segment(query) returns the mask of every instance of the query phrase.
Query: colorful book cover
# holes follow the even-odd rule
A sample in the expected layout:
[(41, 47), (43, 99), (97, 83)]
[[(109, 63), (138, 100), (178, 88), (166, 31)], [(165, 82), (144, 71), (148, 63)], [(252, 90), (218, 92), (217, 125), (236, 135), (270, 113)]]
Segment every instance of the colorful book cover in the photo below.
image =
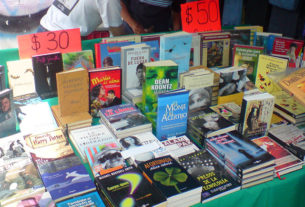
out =
[(83, 195), (77, 196), (76, 198), (72, 198), (58, 203), (55, 205), (58, 207), (72, 207), (70, 206), (77, 207), (82, 207), (86, 206), (95, 207), (105, 207), (105, 205), (98, 193), (99, 192), (94, 191)]
[(263, 32), (263, 26), (255, 25), (251, 25), (249, 26), (235, 26), (234, 29), (237, 30), (249, 30), (249, 28), (251, 32), (250, 35), (250, 45), (254, 45), (254, 38), (255, 32)]
[(17, 118), (15, 110), (15, 105), (13, 101), (13, 93), (12, 89), (5, 89), (1, 91), (0, 92), (0, 108), (1, 106), (0, 115), (0, 137), (3, 137), (8, 136), (17, 132), (16, 126), (17, 124)]
[(288, 67), (294, 68), (298, 68), (300, 66), (301, 52), (303, 48), (304, 44), (304, 41), (302, 40), (298, 40), (290, 38), (284, 37), (276, 37), (274, 40), (272, 54), (273, 55), (286, 58), (288, 59)]
[(178, 65), (172, 61), (168, 60), (164, 61), (160, 60), (161, 61), (150, 62), (144, 64), (144, 75), (143, 94), (142, 98), (143, 106), (143, 112), (148, 115), (150, 120), (156, 120), (157, 100), (157, 94), (166, 92), (172, 90), (178, 89)]
[(83, 68), (89, 70), (87, 69), (95, 68), (93, 54), (92, 50), (83, 50), (83, 51), (64, 53), (62, 54), (63, 64), (63, 69), (65, 70), (69, 70), (77, 68)]
[(201, 197), (202, 203), (204, 203), (217, 198), (236, 191), (240, 190), (240, 185), (224, 168), (209, 152), (204, 149), (185, 155), (178, 158), (180, 165), (184, 167), (192, 177), (196, 179), (202, 186), (202, 192)]
[(52, 199), (57, 202), (80, 195), (84, 193), (92, 191), (96, 189), (96, 188), (87, 171), (83, 164), (75, 165), (69, 168), (51, 173), (45, 173), (40, 175), (46, 188), (51, 195)]
[[(104, 68), (110, 66), (121, 66), (121, 47), (133, 44), (135, 44), (135, 42), (115, 42), (111, 43), (99, 43), (99, 48), (100, 52), (95, 55), (99, 54), (101, 56), (95, 56), (97, 57), (95, 58), (100, 60), (96, 61), (96, 67), (98, 68), (102, 67)], [(99, 64), (100, 62), (100, 66)]]
[(159, 40), (152, 40), (148, 41), (145, 41), (143, 42), (151, 47), (151, 50), (150, 61), (158, 61), (160, 57), (160, 45)]
[(275, 171), (280, 173), (281, 175), (280, 171), (293, 167), (298, 166), (296, 165), (302, 166), (302, 161), (298, 158), (292, 154), (286, 149), (268, 136), (258, 137), (250, 140), (255, 143), (274, 157), (275, 157), (275, 162), (276, 166), (275, 167)]
[(13, 203), (6, 205), (6, 207), (24, 207), (28, 206), (51, 207), (56, 207), (56, 206), (49, 193), (49, 192), (45, 191), (47, 192), (37, 193), (34, 195), (28, 195), (28, 197)]
[(191, 34), (184, 32), (176, 32), (174, 33), (166, 34), (161, 36), (160, 39), (160, 60), (172, 60), (178, 64), (178, 73), (182, 73), (186, 71), (188, 71), (189, 67), (190, 55), (192, 39), (192, 34)]
[(234, 45), (233, 52), (233, 60), (232, 62), (233, 66), (242, 66), (247, 68), (247, 75), (252, 82), (255, 82), (255, 80), (257, 72), (257, 67), (259, 54), (262, 54), (263, 52), (264, 47), (251, 46), (247, 45)]
[(229, 66), (229, 62), (230, 42), (230, 33), (226, 32), (221, 32), (219, 33), (206, 33), (208, 34), (202, 33), (201, 36), (201, 43), (202, 47), (201, 54), (201, 63), (203, 66), (210, 67), (225, 67)]
[(153, 159), (139, 164), (139, 168), (143, 171), (144, 175), (148, 177), (169, 201), (174, 199), (181, 194), (198, 189), (199, 197), (199, 201), (193, 200), (194, 204), (198, 203), (201, 199), (200, 198), (201, 196), (199, 192), (201, 192), (201, 186), (175, 159), (170, 156), (165, 156)]
[(9, 87), (14, 90), (13, 91), (13, 97), (16, 97), (28, 94), (34, 93), (36, 92), (35, 88), (34, 73), (33, 67), (32, 60), (31, 58), (27, 59), (23, 59), (12, 61), (7, 61), (7, 67), (8, 75)]
[(166, 199), (151, 183), (135, 166), (130, 166), (95, 178), (97, 184), (97, 188), (101, 195), (110, 203), (114, 206), (163, 206), (161, 205), (163, 202), (165, 207), (166, 203)]
[(264, 54), (271, 54), (269, 53), (268, 52), (268, 51), (270, 43), (271, 42), (268, 42), (273, 40), (269, 38), (269, 36), (280, 37), (283, 35), (279, 33), (262, 32), (255, 32), (254, 35), (254, 40), (253, 45), (256, 46), (260, 46), (264, 47)]
[(211, 106), (210, 107), (210, 108), (219, 114), (223, 117), (227, 119), (235, 124), (239, 124), (240, 122), (240, 115), (241, 109), (240, 105), (239, 105), (234, 102), (230, 102), (222, 104)]
[(126, 167), (126, 163), (121, 153), (121, 145), (117, 142), (113, 142), (102, 145), (98, 145), (86, 148), (85, 151), (86, 156), (88, 161), (88, 163), (95, 178), (96, 177), (114, 171), (121, 168)]
[(261, 136), (265, 135), (270, 127), (270, 124), (273, 112), (275, 97), (268, 93), (262, 93), (260, 94), (255, 94), (244, 97), (241, 107), (241, 118), (239, 128), (238, 126), (238, 131), (246, 137), (251, 138), (257, 136)]
[(158, 101), (156, 127), (156, 136), (159, 140), (163, 140), (169, 137), (182, 135), (186, 133), (187, 129), (188, 105), (189, 91), (181, 89), (174, 90), (166, 93), (158, 94)]
[(288, 59), (279, 58), (271, 56), (260, 54), (259, 56), (257, 68), (257, 72), (255, 81), (255, 85), (260, 91), (267, 92), (272, 94), (277, 91), (282, 90), (280, 86), (267, 75), (270, 73), (282, 72), (286, 71), (288, 61), (286, 60)]
[(122, 102), (121, 98), (122, 94), (122, 69), (118, 67), (112, 67), (114, 68), (102, 69), (93, 69), (89, 70), (89, 100), (90, 98), (89, 106), (90, 104), (89, 110), (91, 115), (95, 117), (99, 117), (99, 110), (103, 108), (121, 104)]
[(39, 96), (43, 99), (51, 98), (57, 96), (57, 94), (56, 73), (63, 71), (62, 53), (50, 53), (48, 54), (47, 54), (32, 56), (32, 60), (34, 73), (34, 78), (36, 91)]
[(236, 131), (231, 132), (227, 133), (207, 138), (205, 141), (207, 148), (213, 149), (211, 150), (225, 165), (230, 167), (238, 176), (239, 174), (243, 175), (256, 169), (272, 165), (274, 164), (275, 158), (267, 152), (258, 146), (254, 143), (247, 139), (244, 139), (241, 134)]

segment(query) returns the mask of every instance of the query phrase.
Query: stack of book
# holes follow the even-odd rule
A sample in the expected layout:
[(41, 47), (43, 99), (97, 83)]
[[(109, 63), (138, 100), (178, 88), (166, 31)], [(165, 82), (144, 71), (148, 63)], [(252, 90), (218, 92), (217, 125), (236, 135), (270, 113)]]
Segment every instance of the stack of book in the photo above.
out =
[(235, 179), (241, 183), (242, 188), (246, 188), (255, 185), (272, 180), (274, 176), (275, 158), (267, 152), (249, 140), (243, 138), (241, 134), (236, 131), (231, 132), (208, 138), (205, 141), (205, 145), (207, 150), (225, 167), (226, 171), (230, 173)]
[(168, 207), (177, 206), (190, 206), (198, 203), (201, 201), (201, 197), (202, 187), (175, 159), (168, 155), (158, 158), (143, 162), (138, 165), (142, 171), (145, 177), (148, 177), (167, 199), (168, 204), (167, 205)]
[(27, 146), (30, 151), (31, 157), (39, 172), (46, 189), (50, 192), (52, 198), (55, 203), (68, 199), (93, 191), (96, 189), (84, 165), (82, 165), (81, 161), (75, 154), (67, 139), (59, 128), (55, 130), (37, 134), (31, 134), (24, 137)]
[(143, 132), (152, 131), (152, 125), (150, 121), (144, 116), (138, 108), (132, 104), (120, 104), (122, 105), (111, 106), (113, 107), (104, 108), (100, 110), (101, 114), (101, 117), (100, 122), (105, 123), (112, 132), (119, 138), (121, 138), (129, 136), (134, 134)]

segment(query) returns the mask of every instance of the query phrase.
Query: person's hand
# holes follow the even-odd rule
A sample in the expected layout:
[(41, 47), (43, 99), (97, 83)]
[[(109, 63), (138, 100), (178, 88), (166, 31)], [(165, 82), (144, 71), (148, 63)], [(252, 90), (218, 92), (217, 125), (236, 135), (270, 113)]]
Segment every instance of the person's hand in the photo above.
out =
[(136, 34), (141, 34), (146, 33), (142, 25), (141, 25), (137, 23), (135, 23), (132, 27), (133, 32)]

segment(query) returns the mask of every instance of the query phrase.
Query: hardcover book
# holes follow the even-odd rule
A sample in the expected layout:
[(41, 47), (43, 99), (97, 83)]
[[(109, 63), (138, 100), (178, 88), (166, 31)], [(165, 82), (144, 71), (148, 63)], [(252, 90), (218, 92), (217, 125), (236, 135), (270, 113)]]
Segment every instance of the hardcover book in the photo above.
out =
[(173, 33), (165, 34), (161, 36), (160, 37), (160, 60), (171, 60), (178, 64), (178, 72), (179, 74), (189, 70), (189, 65), (190, 59), (190, 55), (192, 40), (192, 34), (191, 34), (184, 32), (175, 32)]
[(72, 198), (58, 203), (55, 205), (58, 207), (72, 207), (70, 206), (77, 207), (91, 206), (94, 207), (105, 207), (105, 205), (98, 193), (97, 191), (93, 191), (83, 195), (77, 196), (76, 198)]
[(12, 89), (5, 89), (1, 91), (0, 92), (0, 108), (1, 106), (0, 115), (0, 137), (3, 137), (8, 136), (17, 132), (16, 127), (17, 123), (17, 119), (15, 110), (15, 106), (13, 100), (13, 96)]
[(268, 136), (269, 136), (287, 149), (303, 161), (305, 160), (305, 138), (304, 131), (301, 129), (292, 124), (284, 124), (270, 128), (268, 132)]
[(251, 46), (247, 45), (239, 45), (235, 44), (233, 50), (233, 60), (232, 62), (233, 66), (239, 66), (246, 67), (247, 69), (247, 75), (251, 81), (255, 83), (255, 79), (257, 74), (257, 69), (258, 59), (259, 55), (263, 53), (263, 51), (264, 47)]
[(192, 177), (196, 179), (202, 186), (201, 202), (204, 203), (215, 199), (233, 192), (240, 190), (241, 186), (224, 168), (209, 152), (204, 149), (185, 155), (178, 158), (180, 165), (184, 167)]
[(112, 106), (122, 104), (122, 69), (119, 67), (109, 67), (111, 68), (104, 69), (98, 68), (89, 70), (89, 86), (90, 108), (89, 106), (90, 114), (94, 117), (100, 117), (99, 113), (100, 109)]
[(103, 68), (111, 66), (121, 66), (121, 47), (134, 44), (136, 42), (130, 42), (124, 41), (126, 42), (122, 42), (102, 43), (97, 43), (95, 46), (96, 64), (96, 68)]
[(146, 44), (136, 44), (138, 45), (133, 45), (121, 47), (121, 65), (123, 72), (123, 93), (127, 96), (131, 97), (142, 96), (142, 87), (144, 79), (143, 78), (143, 64), (150, 61), (150, 57), (151, 47)]
[(305, 68), (301, 68), (283, 78), (279, 81), (279, 85), (287, 92), (294, 96), (304, 107), (305, 105)]
[(63, 64), (63, 69), (65, 70), (69, 70), (77, 68), (83, 68), (87, 70), (93, 68), (95, 68), (93, 54), (92, 50), (83, 50), (81, 51), (65, 53), (62, 54)]
[(95, 178), (97, 189), (104, 200), (107, 204), (107, 206), (113, 206), (117, 207), (122, 206), (154, 206), (159, 207), (163, 206), (165, 207), (167, 203), (166, 199), (151, 183), (146, 177), (142, 175), (141, 171), (133, 166), (130, 166)]
[(261, 94), (255, 94), (244, 97), (241, 107), (241, 113), (240, 124), (237, 130), (246, 137), (249, 138), (266, 135), (269, 128), (273, 112), (275, 97), (268, 93), (263, 93)]
[(210, 151), (218, 157), (225, 165), (230, 167), (236, 174), (242, 177), (244, 175), (260, 168), (274, 165), (275, 159), (274, 157), (251, 141), (243, 138), (241, 134), (236, 131), (231, 132), (227, 133), (207, 138), (205, 141), (206, 147), (210, 149)]
[(202, 47), (201, 54), (202, 55), (201, 59), (201, 63), (203, 66), (212, 67), (225, 67), (229, 66), (229, 62), (230, 42), (230, 33), (224, 32), (220, 32), (218, 33), (202, 33), (201, 36), (201, 42)]
[(142, 111), (148, 116), (149, 120), (156, 120), (157, 100), (157, 94), (166, 92), (172, 90), (178, 89), (178, 65), (174, 61), (170, 60), (161, 60), (159, 61), (144, 63), (144, 80), (143, 87), (142, 104), (143, 106)]
[(288, 59), (279, 58), (271, 56), (260, 54), (259, 56), (257, 68), (257, 72), (256, 76), (255, 85), (260, 91), (267, 92), (272, 94), (277, 91), (282, 90), (281, 88), (276, 81), (272, 80), (268, 75), (269, 73), (282, 72), (286, 71), (288, 61), (286, 60)]
[(114, 134), (120, 138), (123, 136), (127, 136), (131, 135), (136, 132), (143, 131), (151, 131), (151, 127), (152, 127), (151, 123), (141, 112), (137, 107), (132, 104), (123, 104), (119, 105), (106, 108), (100, 110), (101, 114), (101, 121), (102, 121), (111, 129)]
[(34, 74), (32, 59), (28, 58), (30, 59), (23, 59), (12, 61), (7, 61), (7, 66), (8, 76), (9, 86), (13, 91), (13, 97), (16, 97), (28, 94), (36, 93), (35, 87)]
[(266, 151), (274, 157), (275, 157), (275, 165), (276, 163), (275, 169), (275, 173), (278, 175), (282, 175), (302, 168), (302, 161), (282, 146), (268, 136), (262, 136), (264, 137), (255, 138), (250, 140)]
[(298, 40), (290, 38), (284, 37), (276, 37), (274, 40), (272, 54), (273, 55), (280, 57), (287, 58), (288, 60), (288, 67), (294, 68), (298, 68), (300, 66), (301, 52), (304, 45), (304, 41), (302, 40)]
[(188, 105), (189, 91), (182, 89), (174, 90), (164, 93), (158, 94), (157, 110), (156, 129), (156, 136), (159, 140), (163, 140), (169, 137), (182, 135), (186, 133), (187, 129)]
[(86, 148), (93, 146), (116, 142), (117, 140), (116, 138), (107, 127), (103, 124), (98, 124), (100, 125), (96, 125), (72, 130), (69, 131), (69, 138), (78, 152), (83, 162), (87, 162), (85, 151)]
[(145, 177), (148, 177), (167, 199), (168, 203), (168, 206), (175, 206), (174, 204), (178, 205), (185, 202), (191, 197), (194, 198), (188, 202), (188, 206), (201, 202), (201, 186), (177, 161), (170, 156), (164, 156), (159, 158), (154, 159), (139, 164), (138, 166), (142, 171)]
[(51, 98), (57, 96), (57, 94), (56, 73), (63, 71), (62, 53), (49, 53), (47, 54), (32, 56), (32, 61), (34, 73), (35, 88), (38, 95), (43, 99)]

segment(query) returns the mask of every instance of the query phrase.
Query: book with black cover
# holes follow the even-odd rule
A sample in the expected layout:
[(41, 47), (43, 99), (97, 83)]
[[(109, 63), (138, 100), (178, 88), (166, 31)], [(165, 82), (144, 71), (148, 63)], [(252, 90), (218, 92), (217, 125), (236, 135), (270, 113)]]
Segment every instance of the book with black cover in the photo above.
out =
[(124, 206), (166, 206), (166, 199), (149, 181), (141, 172), (140, 170), (131, 165), (122, 169), (99, 176), (95, 178), (95, 182), (97, 187), (97, 190), (108, 206), (117, 206), (115, 207)]
[(204, 149), (195, 152), (179, 157), (178, 161), (188, 172), (192, 176), (199, 181), (202, 186), (202, 203), (204, 203), (217, 198), (236, 191), (240, 190), (240, 185), (224, 168), (209, 152)]
[(62, 54), (58, 52), (54, 53), (50, 53), (41, 55), (32, 56), (32, 61), (34, 73), (35, 88), (38, 95), (43, 99), (51, 98), (57, 96), (57, 94), (56, 73), (63, 71), (63, 67)]

